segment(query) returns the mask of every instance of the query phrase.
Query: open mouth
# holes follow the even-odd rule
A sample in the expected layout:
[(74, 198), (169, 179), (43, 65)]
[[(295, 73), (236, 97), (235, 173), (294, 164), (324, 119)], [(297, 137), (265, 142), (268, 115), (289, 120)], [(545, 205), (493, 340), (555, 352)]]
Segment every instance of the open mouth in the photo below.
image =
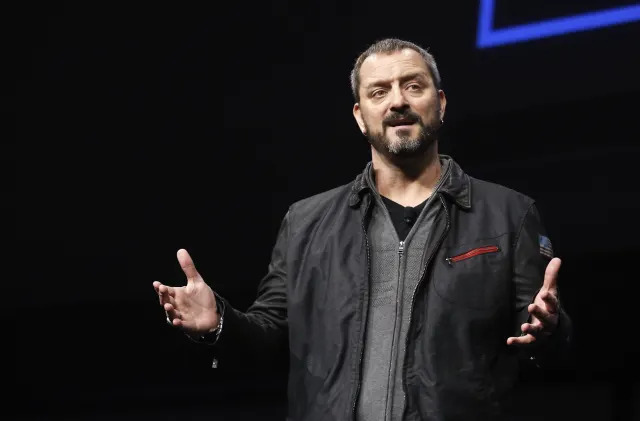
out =
[(414, 124), (416, 122), (415, 121), (407, 119), (404, 119), (400, 120), (395, 120), (388, 123), (388, 126), (393, 127), (408, 127)]

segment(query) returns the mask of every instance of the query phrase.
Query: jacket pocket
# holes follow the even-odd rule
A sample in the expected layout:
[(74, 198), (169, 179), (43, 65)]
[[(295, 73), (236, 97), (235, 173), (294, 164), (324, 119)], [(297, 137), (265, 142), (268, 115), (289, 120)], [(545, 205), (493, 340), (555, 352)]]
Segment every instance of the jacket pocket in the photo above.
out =
[(442, 250), (440, 256), (434, 267), (434, 287), (437, 294), (444, 300), (454, 305), (478, 310), (489, 309), (496, 310), (508, 304), (510, 281), (511, 266), (509, 258), (509, 236), (505, 234), (499, 237), (479, 239), (461, 244), (450, 246)]
[(490, 246), (478, 247), (461, 254), (454, 256), (448, 257), (445, 259), (451, 267), (454, 263), (487, 253), (492, 253), (499, 252), (500, 248), (494, 244)]

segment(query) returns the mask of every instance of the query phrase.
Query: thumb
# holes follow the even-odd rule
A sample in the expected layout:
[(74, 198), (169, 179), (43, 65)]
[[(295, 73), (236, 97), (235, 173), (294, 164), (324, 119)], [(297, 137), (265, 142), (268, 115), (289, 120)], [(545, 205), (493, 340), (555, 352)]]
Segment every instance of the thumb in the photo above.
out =
[(546, 267), (544, 279), (543, 288), (548, 289), (557, 289), (557, 283), (558, 273), (561, 266), (561, 259), (556, 257), (552, 259)]
[(184, 249), (180, 249), (177, 253), (177, 257), (181, 267), (184, 272), (186, 276), (188, 281), (192, 281), (199, 277), (199, 274), (188, 252)]

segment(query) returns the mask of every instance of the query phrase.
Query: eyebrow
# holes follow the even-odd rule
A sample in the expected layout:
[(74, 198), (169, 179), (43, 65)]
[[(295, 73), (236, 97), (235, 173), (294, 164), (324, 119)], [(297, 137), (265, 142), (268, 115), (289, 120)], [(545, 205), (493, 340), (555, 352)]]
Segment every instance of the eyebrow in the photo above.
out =
[[(427, 78), (423, 72), (415, 72), (404, 75), (399, 78), (400, 83), (403, 83), (409, 80), (416, 79), (420, 79), (426, 82)], [(377, 86), (386, 86), (391, 84), (392, 80), (376, 80), (366, 86), (366, 89)]]

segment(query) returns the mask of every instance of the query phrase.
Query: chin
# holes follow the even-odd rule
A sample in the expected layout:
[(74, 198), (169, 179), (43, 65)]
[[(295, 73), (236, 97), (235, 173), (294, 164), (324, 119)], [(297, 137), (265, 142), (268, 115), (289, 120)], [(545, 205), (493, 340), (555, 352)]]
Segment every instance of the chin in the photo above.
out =
[(413, 139), (418, 137), (420, 133), (420, 130), (414, 127), (410, 127), (412, 128), (403, 129), (395, 129), (391, 137), (396, 141), (403, 141), (407, 139)]

